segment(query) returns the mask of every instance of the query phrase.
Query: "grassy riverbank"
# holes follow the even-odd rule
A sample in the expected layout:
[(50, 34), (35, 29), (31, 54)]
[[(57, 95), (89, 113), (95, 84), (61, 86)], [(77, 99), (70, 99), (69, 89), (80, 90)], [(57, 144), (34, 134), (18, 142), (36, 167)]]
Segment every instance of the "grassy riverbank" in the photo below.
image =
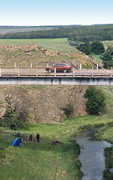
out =
[[(33, 180), (37, 179), (42, 180), (80, 180), (82, 175), (80, 171), (80, 163), (77, 157), (79, 153), (79, 148), (72, 137), (78, 134), (82, 131), (89, 128), (107, 124), (108, 123), (112, 123), (113, 121), (112, 119), (108, 118), (93, 116), (87, 116), (83, 117), (79, 117), (72, 119), (66, 119), (58, 124), (39, 124), (30, 126), (28, 130), (23, 130), (17, 131), (23, 136), (27, 134), (31, 134), (31, 133), (35, 136), (36, 133), (39, 132), (41, 136), (41, 143), (31, 142), (26, 142), (25, 139), (20, 147), (11, 147), (11, 143), (14, 138), (15, 131), (7, 130), (1, 130), (0, 139), (0, 179), (5, 180), (9, 180), (9, 179), (13, 180), (17, 179), (18, 180), (28, 180), (32, 179)], [(52, 143), (57, 140), (60, 143)]]

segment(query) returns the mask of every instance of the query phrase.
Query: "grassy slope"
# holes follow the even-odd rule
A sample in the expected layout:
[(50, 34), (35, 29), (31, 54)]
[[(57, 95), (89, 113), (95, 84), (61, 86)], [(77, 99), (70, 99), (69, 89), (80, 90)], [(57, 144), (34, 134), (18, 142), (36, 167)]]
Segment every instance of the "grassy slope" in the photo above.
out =
[[(10, 180), (8, 179), (14, 180), (15, 178), (18, 180), (22, 179), (25, 180), (33, 179), (33, 180), (37, 179), (42, 180), (54, 180), (52, 179), (61, 180), (80, 180), (81, 173), (79, 170), (80, 164), (78, 158), (77, 158), (79, 151), (78, 145), (72, 140), (72, 136), (77, 135), (79, 132), (89, 128), (108, 123), (112, 123), (112, 119), (92, 116), (86, 116), (84, 117), (80, 117), (72, 119), (68, 119), (64, 120), (61, 124), (39, 124), (31, 126), (29, 130), (25, 130), (17, 131), (23, 134), (29, 134), (33, 133), (34, 137), (38, 130), (41, 136), (41, 141), (38, 145), (36, 142), (28, 142), (24, 141), (21, 147), (11, 147), (11, 143), (15, 136), (11, 135), (15, 133), (13, 132), (8, 130), (7, 129), (5, 133), (1, 133), (1, 137), (0, 141), (1, 147), (0, 151), (1, 151), (0, 175), (0, 179), (5, 180)], [(56, 145), (52, 145), (51, 142), (55, 140), (62, 142), (63, 144)]]
[[(82, 52), (77, 51), (77, 49), (69, 45), (69, 43), (67, 39), (66, 38), (63, 38), (59, 39), (12, 39), (0, 39), (0, 53), (1, 51), (0, 58), (0, 65), (3, 68), (7, 66), (9, 69), (9, 67), (13, 69), (15, 62), (17, 66), (22, 67), (29, 67), (32, 62), (33, 68), (36, 67), (43, 69), (44, 68), (45, 68), (47, 60), (48, 61), (50, 65), (57, 63), (61, 63), (64, 62), (68, 63), (73, 62), (74, 65), (78, 67), (79, 67), (79, 63), (82, 63), (83, 67), (92, 67), (96, 62), (93, 61), (95, 60), (91, 58), (86, 55), (81, 53)], [(33, 48), (34, 44), (39, 46), (34, 50), (30, 50), (28, 47)], [(45, 52), (44, 53), (44, 48), (46, 48)]]
[(76, 51), (76, 49), (74, 47), (70, 46), (67, 39), (65, 38), (58, 39), (58, 38), (56, 39), (0, 39), (0, 45), (20, 45), (33, 44), (37, 44), (43, 47), (48, 48), (55, 50), (61, 51), (71, 54), (71, 53), (75, 53)]
[[(48, 61), (50, 65), (51, 65), (55, 63), (60, 63), (66, 61), (64, 62), (70, 63), (71, 60), (72, 62), (73, 56), (72, 56), (75, 52), (76, 54), (76, 49), (68, 44), (68, 40), (66, 39), (30, 39), (26, 40), (20, 39), (7, 40), (9, 39), (3, 40), (1, 38), (0, 43), (0, 53), (1, 51), (0, 58), (0, 66), (2, 66), (2, 68), (6, 67), (6, 66), (11, 68), (15, 66), (14, 65), (15, 62), (17, 66), (22, 67), (30, 67), (31, 62), (34, 68), (38, 67), (39, 69), (41, 68), (42, 69), (46, 67), (46, 62)], [(26, 52), (27, 47), (30, 45), (30, 46), (34, 45), (34, 44), (39, 46), (40, 47), (33, 51)], [(45, 48), (49, 49), (47, 50), (48, 51), (44, 53), (43, 50)], [(57, 55), (58, 51), (62, 53)]]

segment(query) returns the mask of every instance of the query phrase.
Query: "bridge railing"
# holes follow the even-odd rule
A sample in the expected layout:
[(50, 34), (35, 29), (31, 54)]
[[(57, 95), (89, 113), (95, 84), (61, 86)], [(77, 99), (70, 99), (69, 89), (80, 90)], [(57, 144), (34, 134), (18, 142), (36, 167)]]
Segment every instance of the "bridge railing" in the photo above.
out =
[(25, 76), (27, 77), (32, 76), (36, 77), (40, 76), (45, 77), (90, 77), (88, 78), (94, 77), (92, 78), (99, 77), (113, 77), (113, 70), (109, 70), (101, 69), (97, 70), (87, 69), (78, 70), (72, 69), (74, 70), (70, 73), (57, 73), (56, 70), (56, 68), (53, 73), (49, 73), (44, 70), (40, 69), (36, 69), (30, 68), (29, 69), (23, 68), (18, 68), (6, 69), (0, 68), (0, 77), (6, 76), (7, 77), (12, 77), (16, 76), (20, 77)]

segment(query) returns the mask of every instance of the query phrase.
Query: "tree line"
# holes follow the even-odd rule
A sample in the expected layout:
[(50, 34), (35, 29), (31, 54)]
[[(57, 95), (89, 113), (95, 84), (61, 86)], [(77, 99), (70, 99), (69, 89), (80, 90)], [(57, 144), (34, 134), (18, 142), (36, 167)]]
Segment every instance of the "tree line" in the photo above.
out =
[(79, 41), (84, 42), (97, 40), (97, 39), (101, 41), (104, 40), (113, 40), (113, 24), (109, 25), (98, 25), (84, 26), (80, 25), (80, 26), (75, 25), (71, 26), (54, 26), (56, 27), (50, 30), (32, 31), (24, 32), (8, 33), (4, 34), (0, 34), (0, 39), (28, 39), (45, 38), (67, 38), (70, 40), (68, 41), (74, 42)]

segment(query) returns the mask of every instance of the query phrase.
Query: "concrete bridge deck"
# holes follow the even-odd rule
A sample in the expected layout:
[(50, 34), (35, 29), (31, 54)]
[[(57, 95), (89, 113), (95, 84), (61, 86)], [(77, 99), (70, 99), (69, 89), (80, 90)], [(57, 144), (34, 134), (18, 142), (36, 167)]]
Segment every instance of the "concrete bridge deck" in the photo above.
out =
[(33, 85), (113, 85), (113, 70), (107, 70), (103, 69), (95, 70), (89, 69), (77, 70), (75, 71), (74, 69), (72, 73), (48, 73), (44, 70), (35, 69), (29, 68), (31, 69), (22, 69), (16, 68), (14, 69), (0, 69), (0, 85), (10, 85), (14, 84)]

